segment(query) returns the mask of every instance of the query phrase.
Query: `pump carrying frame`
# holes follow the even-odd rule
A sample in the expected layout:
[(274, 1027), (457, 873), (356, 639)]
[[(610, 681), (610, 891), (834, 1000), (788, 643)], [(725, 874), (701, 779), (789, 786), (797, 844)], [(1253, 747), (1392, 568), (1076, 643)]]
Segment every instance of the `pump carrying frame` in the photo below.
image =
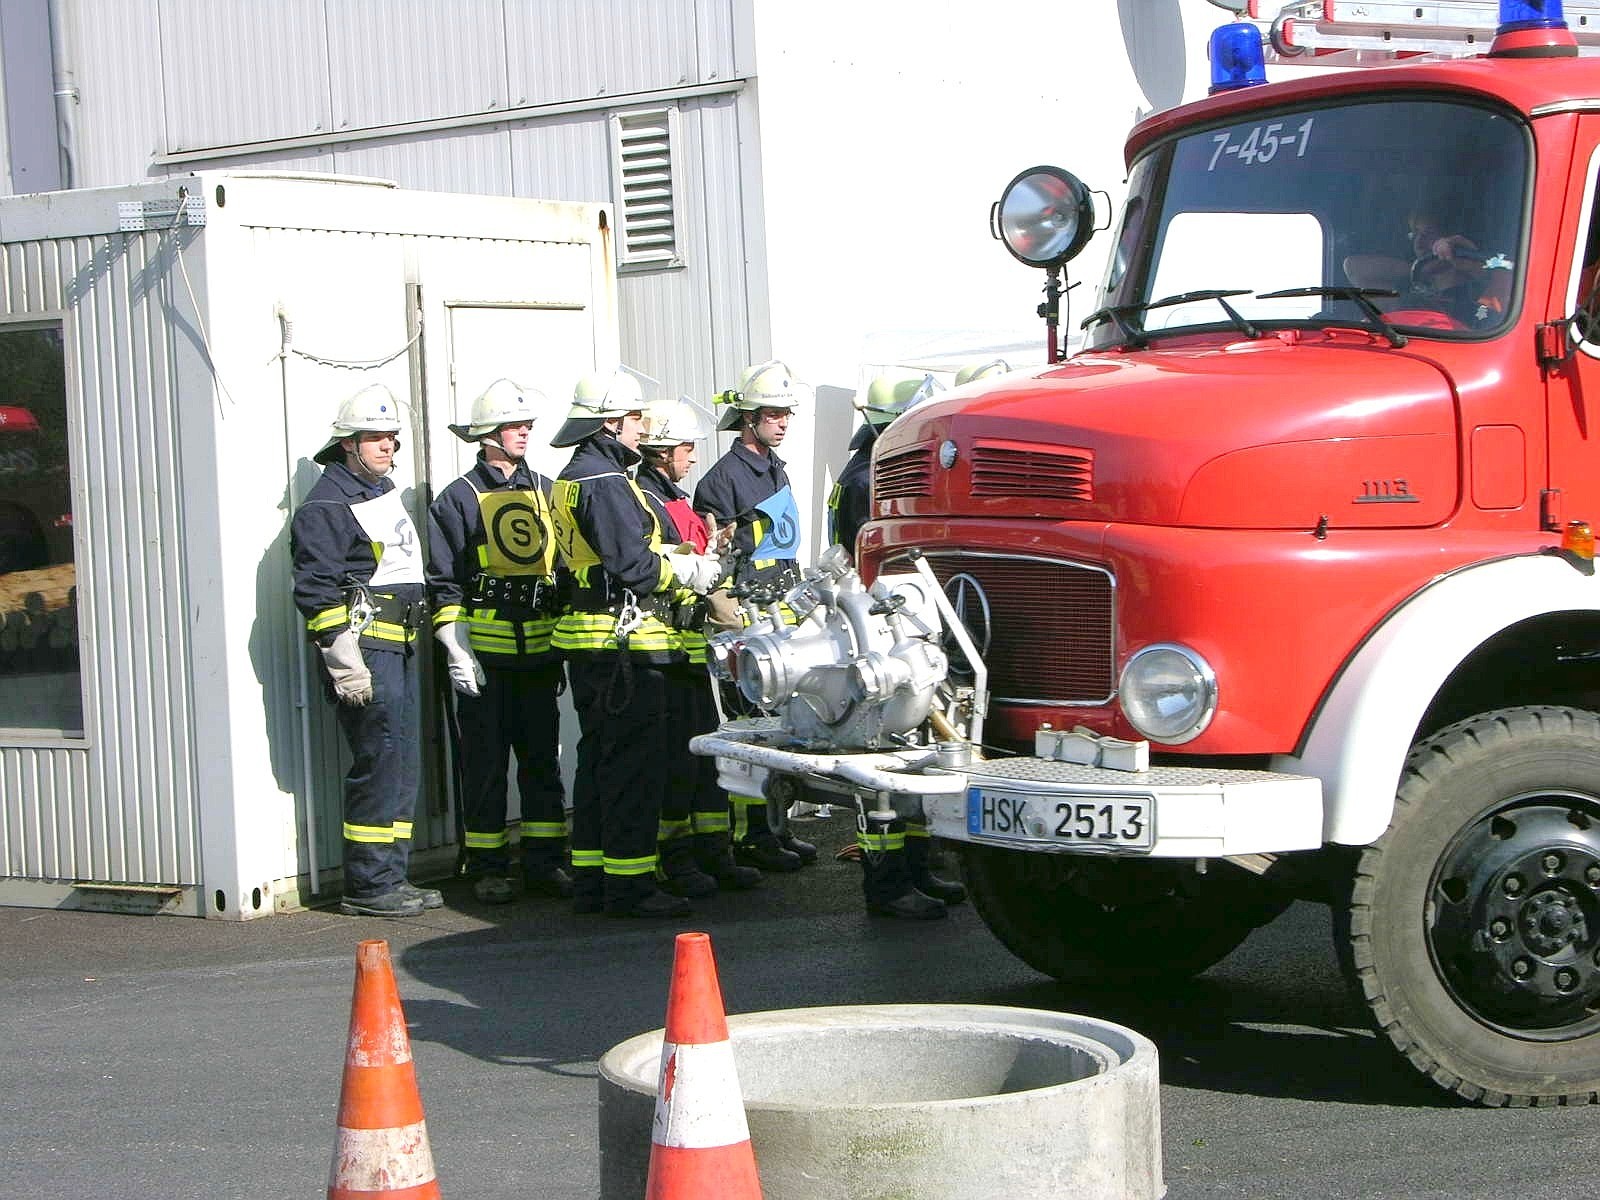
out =
[[(1302, 0), (1284, 5), (1275, 0), (1249, 0), (1244, 17), (1262, 29), (1268, 61), (1279, 65), (1336, 66), (1372, 66), (1425, 54), (1457, 58), (1485, 54), (1494, 40), (1499, 18), (1499, 0), (1450, 0), (1446, 3), (1401, 3), (1394, 0)], [(1565, 19), (1582, 55), (1600, 55), (1600, 0), (1564, 0)]]

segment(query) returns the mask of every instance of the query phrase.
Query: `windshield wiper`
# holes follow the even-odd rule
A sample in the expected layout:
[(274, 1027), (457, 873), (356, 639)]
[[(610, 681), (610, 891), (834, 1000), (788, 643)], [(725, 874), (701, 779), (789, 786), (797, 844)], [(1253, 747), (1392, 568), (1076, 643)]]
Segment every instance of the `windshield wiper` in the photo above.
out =
[(1405, 347), (1409, 339), (1391, 324), (1373, 302), (1372, 298), (1395, 298), (1399, 293), (1392, 289), (1365, 288), (1345, 286), (1313, 286), (1288, 289), (1259, 295), (1257, 299), (1295, 298), (1315, 296), (1352, 301), (1359, 307), (1367, 319), (1367, 325), (1383, 335), (1392, 347)]
[(1148, 343), (1148, 330), (1137, 329), (1125, 319), (1130, 316), (1140, 315), (1151, 310), (1207, 300), (1216, 300), (1223, 309), (1232, 324), (1248, 338), (1260, 337), (1260, 330), (1226, 301), (1228, 297), (1250, 294), (1250, 289), (1206, 289), (1191, 291), (1147, 302), (1103, 307), (1085, 318), (1080, 327), (1086, 329), (1091, 324), (1108, 318), (1114, 321), (1125, 336), (1125, 345), (1139, 349)]

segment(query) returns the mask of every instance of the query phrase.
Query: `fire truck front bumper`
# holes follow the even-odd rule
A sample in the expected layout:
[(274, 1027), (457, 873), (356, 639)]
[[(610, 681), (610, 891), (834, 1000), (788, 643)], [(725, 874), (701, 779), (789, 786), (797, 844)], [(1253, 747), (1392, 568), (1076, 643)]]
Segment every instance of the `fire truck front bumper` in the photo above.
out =
[(1033, 852), (1167, 857), (1223, 857), (1314, 849), (1322, 844), (1323, 806), (1321, 783), (1314, 777), (1255, 770), (1156, 765), (1137, 772), (1024, 756), (956, 763), (952, 754), (924, 747), (896, 751), (812, 752), (775, 745), (765, 721), (733, 722), (691, 741), (695, 754), (717, 757), (720, 783), (731, 792), (783, 801), (795, 799), (795, 782), (823, 792), (859, 797), (871, 808), (890, 809), (903, 818), (925, 823), (932, 834), (945, 839)]

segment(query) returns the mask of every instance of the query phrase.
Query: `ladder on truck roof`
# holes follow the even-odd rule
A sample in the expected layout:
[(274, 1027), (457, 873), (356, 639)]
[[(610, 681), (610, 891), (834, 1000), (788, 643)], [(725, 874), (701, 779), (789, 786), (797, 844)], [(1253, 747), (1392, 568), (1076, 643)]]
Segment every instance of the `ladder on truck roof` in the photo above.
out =
[[(1305, 0), (1284, 4), (1276, 0), (1249, 0), (1244, 16), (1264, 31), (1269, 62), (1321, 66), (1370, 66), (1424, 54), (1461, 58), (1486, 53), (1493, 41), (1499, 19), (1499, 0), (1451, 0), (1445, 3), (1401, 3), (1394, 0)], [(1582, 55), (1600, 55), (1600, 0), (1564, 0), (1565, 18)]]

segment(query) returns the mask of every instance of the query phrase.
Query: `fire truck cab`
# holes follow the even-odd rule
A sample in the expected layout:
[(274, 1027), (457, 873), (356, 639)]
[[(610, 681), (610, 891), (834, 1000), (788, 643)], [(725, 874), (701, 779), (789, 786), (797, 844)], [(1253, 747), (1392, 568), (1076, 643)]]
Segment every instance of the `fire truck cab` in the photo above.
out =
[[(895, 420), (875, 448), (872, 512), (856, 549), (864, 578), (937, 577), (949, 675), (930, 726), (849, 751), (732, 726), (695, 744), (776, 794), (798, 782), (917, 817), (960, 848), (965, 876), (984, 921), (1020, 958), (1055, 977), (1159, 977), (1201, 971), (1298, 897), (1332, 904), (1340, 957), (1391, 1042), (1437, 1084), (1483, 1104), (1588, 1103), (1600, 1097), (1600, 599), (1590, 523), (1600, 518), (1600, 60), (1582, 55), (1555, 2), (1502, 5), (1498, 30), (1389, 65), (1266, 84), (1225, 76), (1208, 99), (1147, 118), (1127, 139), (1128, 188), (1108, 266), (1077, 354), (946, 393)], [(1013, 254), (1056, 274), (1094, 220), (1086, 189), (1065, 172), (1036, 168), (1013, 181), (995, 216)], [(1249, 46), (1347, 53), (1332, 0), (1213, 42), (1214, 65)]]

